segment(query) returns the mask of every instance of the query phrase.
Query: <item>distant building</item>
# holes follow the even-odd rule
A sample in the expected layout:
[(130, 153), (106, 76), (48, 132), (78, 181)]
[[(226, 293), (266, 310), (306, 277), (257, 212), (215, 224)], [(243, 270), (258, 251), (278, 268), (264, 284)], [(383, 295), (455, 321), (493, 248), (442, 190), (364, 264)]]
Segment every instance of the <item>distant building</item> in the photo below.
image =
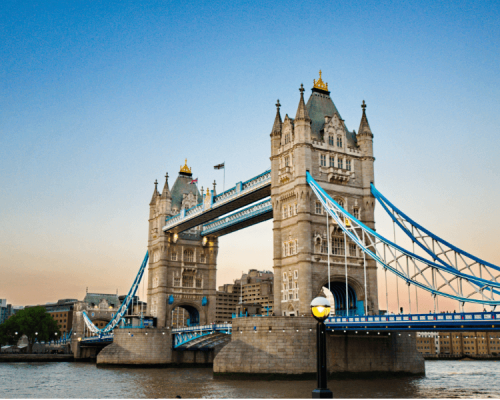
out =
[[(61, 299), (54, 303), (47, 303), (43, 305), (38, 305), (36, 306), (44, 307), (47, 311), (57, 323), (61, 334), (64, 334), (70, 332), (72, 328), (74, 304), (79, 301), (76, 299)], [(26, 308), (36, 307), (34, 306), (26, 306)]]
[(259, 271), (256, 269), (251, 269), (239, 279), (235, 280), (233, 284), (227, 284), (220, 286), (217, 292), (216, 303), (216, 323), (230, 322), (233, 314), (236, 314), (239, 306), (242, 312), (245, 310), (264, 315), (272, 315), (274, 298), (273, 293), (273, 284), (274, 276), (271, 271)]
[(5, 299), (0, 299), (0, 325), (4, 322), (18, 311), (24, 308), (25, 307), (19, 306), (14, 306), (10, 304), (7, 304), (7, 300)]
[(500, 332), (472, 332), (436, 332), (432, 333), (426, 332), (421, 332), (417, 333), (417, 349), (422, 355), (428, 355), (462, 357), (470, 356), (487, 357), (500, 355)]
[[(109, 322), (108, 320), (104, 319), (93, 318), (92, 310), (115, 310), (119, 308), (121, 304), (120, 297), (118, 294), (89, 293), (87, 292), (83, 302), (87, 304), (87, 312), (91, 314), (89, 316), (96, 327), (100, 329), (104, 328)], [(129, 315), (133, 315), (137, 313), (130, 312), (136, 305), (134, 301), (129, 308)], [(136, 297), (133, 298), (136, 300)]]

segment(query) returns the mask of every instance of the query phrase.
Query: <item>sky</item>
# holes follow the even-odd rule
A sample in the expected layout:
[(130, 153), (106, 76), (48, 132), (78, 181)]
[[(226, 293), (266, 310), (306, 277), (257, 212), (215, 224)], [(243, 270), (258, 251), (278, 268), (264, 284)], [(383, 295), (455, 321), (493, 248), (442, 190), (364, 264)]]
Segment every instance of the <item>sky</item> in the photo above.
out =
[[(374, 137), (376, 187), (410, 216), (448, 241), (491, 262), (500, 264), (498, 244), (500, 217), (497, 206), (500, 163), (498, 155), (500, 129), (497, 121), (500, 104), (500, 6), (498, 1), (356, 1), (342, 2), (314, 1), (259, 2), (255, 1), (70, 2), (46, 1), (0, 2), (0, 297), (15, 305), (38, 304), (65, 298), (84, 298), (86, 287), (91, 292), (126, 294), (147, 250), (148, 206), (156, 178), (162, 187), (167, 170), (172, 183), (185, 159), (204, 188), (216, 179), (220, 191), (223, 175), (212, 166), (226, 162), (225, 188), (259, 174), (270, 167), (270, 133), (274, 119), (276, 98), (282, 105), (282, 115), (295, 116), (301, 82), (309, 89), (321, 68), (334, 101), (348, 128), (358, 130), (362, 99), (367, 102), (367, 114)], [(272, 269), (272, 222), (266, 222), (220, 239), (217, 285), (230, 282), (249, 268)], [(380, 207), (376, 211), (377, 230), (389, 237), (393, 228)]]

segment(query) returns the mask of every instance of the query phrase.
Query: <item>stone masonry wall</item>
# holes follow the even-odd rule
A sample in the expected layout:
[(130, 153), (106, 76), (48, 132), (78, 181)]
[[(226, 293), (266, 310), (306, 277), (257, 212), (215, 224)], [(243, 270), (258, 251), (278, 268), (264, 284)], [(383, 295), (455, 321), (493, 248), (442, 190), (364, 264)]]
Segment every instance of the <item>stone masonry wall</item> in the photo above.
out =
[(162, 364), (189, 364), (212, 365), (215, 356), (224, 345), (217, 346), (213, 349), (208, 351), (172, 350), (173, 337), (169, 329), (115, 329), (113, 343), (101, 350), (97, 356), (97, 364), (149, 365)]
[(169, 330), (165, 329), (115, 329), (113, 343), (102, 350), (97, 357), (97, 364), (164, 364), (171, 362), (172, 352), (172, 338)]
[[(308, 317), (257, 317), (233, 319), (232, 341), (223, 348), (215, 358), (213, 365), (215, 375), (248, 375), (253, 374), (302, 375), (313, 376), (316, 372), (316, 321)], [(415, 334), (403, 334), (393, 333), (389, 336), (380, 336), (375, 333), (365, 334), (339, 335), (327, 333), (327, 355), (329, 374), (344, 373), (392, 373), (423, 374), (425, 370), (423, 359), (416, 349)]]

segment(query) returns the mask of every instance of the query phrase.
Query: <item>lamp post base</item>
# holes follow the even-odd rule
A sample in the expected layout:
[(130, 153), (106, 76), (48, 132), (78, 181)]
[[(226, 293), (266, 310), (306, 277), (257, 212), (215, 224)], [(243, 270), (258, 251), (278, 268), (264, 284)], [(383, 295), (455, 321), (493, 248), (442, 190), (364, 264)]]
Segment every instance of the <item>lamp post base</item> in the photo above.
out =
[(319, 389), (314, 389), (312, 392), (312, 398), (333, 398), (333, 393), (328, 389), (321, 389), (317, 388)]

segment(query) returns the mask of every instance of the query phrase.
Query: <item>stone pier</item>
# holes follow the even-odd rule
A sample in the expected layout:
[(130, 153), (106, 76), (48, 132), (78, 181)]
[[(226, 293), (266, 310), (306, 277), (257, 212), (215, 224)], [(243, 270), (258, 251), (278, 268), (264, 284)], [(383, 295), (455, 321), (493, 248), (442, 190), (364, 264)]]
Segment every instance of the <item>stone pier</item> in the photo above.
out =
[(148, 366), (152, 365), (161, 366), (178, 366), (190, 364), (194, 364), (202, 366), (211, 366), (215, 356), (222, 346), (206, 351), (199, 350), (195, 351), (186, 350), (182, 351), (172, 349), (173, 340), (171, 331), (165, 328), (159, 329), (115, 329), (113, 343), (101, 350), (97, 356), (97, 364), (102, 365), (141, 365)]
[[(238, 377), (265, 376), (290, 379), (299, 378), (314, 378), (316, 373), (316, 321), (309, 317), (257, 317), (233, 319), (232, 341), (223, 348), (215, 358), (213, 365), (215, 377)], [(327, 333), (327, 351), (328, 369), (330, 376), (349, 374), (392, 376), (396, 374), (421, 375), (425, 373), (424, 359), (417, 351), (415, 333), (398, 335), (395, 331), (391, 335), (374, 333), (366, 334), (340, 334), (334, 333)]]

